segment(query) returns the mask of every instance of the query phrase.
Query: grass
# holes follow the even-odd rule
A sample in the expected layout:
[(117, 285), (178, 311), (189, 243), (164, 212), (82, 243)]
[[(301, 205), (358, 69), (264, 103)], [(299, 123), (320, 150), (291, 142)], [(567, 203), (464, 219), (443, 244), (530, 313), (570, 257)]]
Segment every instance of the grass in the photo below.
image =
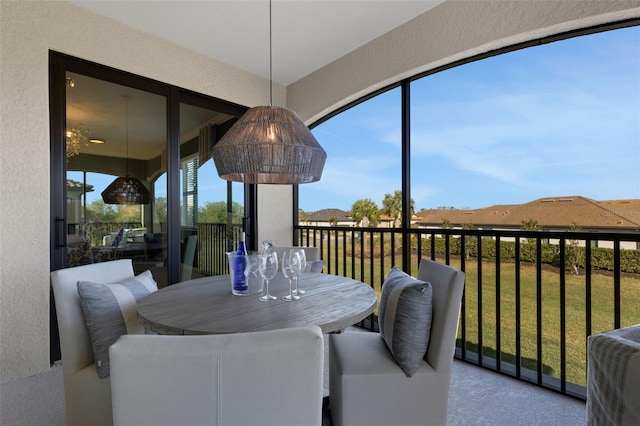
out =
[[(560, 336), (565, 333), (566, 350), (565, 361), (567, 382), (586, 386), (587, 313), (586, 277), (567, 271), (564, 285), (565, 311), (564, 331), (561, 327), (561, 300), (562, 296), (559, 270), (544, 264), (540, 274), (540, 296), (541, 304), (538, 308), (538, 278), (535, 264), (520, 263), (520, 344), (521, 366), (533, 370), (537, 370), (538, 349), (538, 326), (541, 331), (541, 360), (543, 373), (560, 379), (562, 367)], [(504, 263), (499, 264), (500, 286), (497, 285), (497, 270), (495, 262), (481, 261), (481, 286), (479, 286), (478, 263), (474, 258), (465, 262), (466, 273), (464, 319), (466, 336), (465, 348), (470, 351), (478, 352), (479, 331), (482, 335), (482, 356), (495, 357), (498, 352), (503, 362), (515, 363), (516, 345), (516, 263)], [(373, 286), (379, 295), (384, 275), (390, 270), (393, 262), (399, 266), (403, 263), (401, 256), (392, 254), (387, 241), (384, 256), (380, 252), (380, 247), (374, 247), (372, 263), (370, 245), (366, 240), (363, 261), (358, 247), (355, 253), (348, 247), (346, 266), (343, 262), (345, 248), (339, 243), (337, 253), (334, 241), (330, 252), (324, 247), (323, 259), (331, 259), (324, 272), (353, 277)], [(591, 333), (596, 333), (614, 328), (614, 282), (612, 274), (593, 271), (591, 277)], [(640, 323), (640, 276), (627, 274), (621, 278), (621, 327)], [(417, 254), (413, 253), (411, 263), (413, 276), (417, 275)], [(460, 268), (461, 262), (459, 258), (451, 258), (452, 266)], [(538, 309), (541, 321), (538, 325)], [(498, 334), (501, 340), (498, 349)]]
[[(567, 273), (564, 292), (565, 302), (565, 323), (562, 331), (560, 274), (556, 268), (545, 268), (541, 271), (540, 288), (541, 306), (538, 308), (538, 295), (537, 273), (534, 265), (522, 264), (520, 274), (520, 295), (521, 335), (520, 347), (523, 367), (535, 370), (538, 350), (537, 329), (540, 325), (543, 372), (560, 379), (561, 366), (561, 333), (565, 332), (566, 352), (566, 378), (568, 382), (586, 386), (587, 310), (585, 276)], [(498, 297), (495, 262), (482, 262), (482, 288), (478, 286), (477, 261), (466, 264), (465, 312), (467, 347), (478, 346), (478, 329), (482, 330), (483, 354), (497, 354), (497, 336), (499, 330), (501, 358), (513, 362), (516, 351), (516, 307), (515, 264), (504, 263), (500, 265), (500, 297)], [(614, 319), (614, 284), (612, 275), (595, 272), (591, 276), (591, 334), (615, 328)], [(627, 276), (621, 279), (621, 327), (629, 326), (640, 322), (640, 278)], [(481, 289), (482, 318), (478, 317), (478, 293)], [(541, 321), (538, 325), (538, 309)]]

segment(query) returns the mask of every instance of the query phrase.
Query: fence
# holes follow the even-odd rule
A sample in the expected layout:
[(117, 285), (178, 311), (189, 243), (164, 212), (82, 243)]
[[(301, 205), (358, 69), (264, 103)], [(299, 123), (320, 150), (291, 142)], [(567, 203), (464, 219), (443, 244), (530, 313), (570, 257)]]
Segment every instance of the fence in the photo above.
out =
[[(318, 247), (326, 263), (324, 272), (346, 276), (363, 281), (379, 292), (386, 275), (393, 266), (401, 267), (406, 263), (408, 272), (415, 276), (421, 258), (427, 257), (456, 267), (466, 272), (465, 294), (463, 298), (456, 351), (457, 358), (581, 399), (586, 397), (586, 358), (587, 338), (590, 334), (640, 323), (640, 250), (621, 249), (621, 244), (640, 243), (640, 234), (574, 232), (510, 231), (467, 229), (410, 229), (403, 235), (400, 230), (372, 228), (296, 226), (295, 231), (299, 245)], [(361, 325), (376, 329), (375, 315)], [(410, 246), (404, 250), (403, 241)]]
[(242, 230), (242, 225), (233, 224), (229, 231), (226, 224), (214, 223), (199, 223), (197, 227), (198, 239), (198, 243), (197, 264), (201, 274), (206, 275), (219, 275), (228, 273), (228, 265), (226, 253), (230, 251), (234, 251), (239, 242)]

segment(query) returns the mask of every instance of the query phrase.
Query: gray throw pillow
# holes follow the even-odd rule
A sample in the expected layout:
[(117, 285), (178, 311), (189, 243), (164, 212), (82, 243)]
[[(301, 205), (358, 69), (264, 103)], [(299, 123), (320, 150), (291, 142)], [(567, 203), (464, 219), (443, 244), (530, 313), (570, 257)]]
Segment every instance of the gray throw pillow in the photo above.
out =
[(389, 273), (383, 284), (380, 301), (378, 318), (380, 333), (396, 362), (404, 372), (406, 376), (411, 377), (417, 370), (422, 361), (427, 349), (429, 340), (432, 316), (432, 288), (430, 283), (417, 280), (400, 270), (394, 267)]
[(86, 281), (78, 281), (77, 286), (81, 305), (91, 342), (98, 376), (103, 379), (110, 375), (109, 348), (123, 334), (144, 334), (144, 328), (137, 320), (137, 314), (136, 305), (141, 299), (157, 290), (157, 285), (150, 271), (145, 271), (139, 275), (118, 283), (102, 284)]

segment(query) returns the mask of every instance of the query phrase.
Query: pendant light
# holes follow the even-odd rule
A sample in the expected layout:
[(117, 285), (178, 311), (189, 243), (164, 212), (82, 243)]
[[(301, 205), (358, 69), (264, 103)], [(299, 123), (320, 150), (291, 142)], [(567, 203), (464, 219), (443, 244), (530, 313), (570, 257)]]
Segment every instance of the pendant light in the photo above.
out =
[(139, 179), (129, 176), (129, 156), (128, 152), (129, 138), (129, 123), (128, 104), (129, 96), (124, 95), (125, 101), (126, 129), (126, 172), (125, 176), (117, 177), (101, 194), (104, 202), (108, 204), (148, 204), (150, 201), (150, 193), (143, 183)]
[(270, 101), (269, 106), (259, 106), (251, 108), (235, 123), (212, 149), (212, 154), (219, 176), (225, 180), (256, 184), (297, 184), (314, 182), (320, 180), (326, 157), (326, 153), (309, 130), (295, 113), (287, 108), (273, 106), (272, 49), (272, 33), (271, 0), (269, 0), (269, 45)]

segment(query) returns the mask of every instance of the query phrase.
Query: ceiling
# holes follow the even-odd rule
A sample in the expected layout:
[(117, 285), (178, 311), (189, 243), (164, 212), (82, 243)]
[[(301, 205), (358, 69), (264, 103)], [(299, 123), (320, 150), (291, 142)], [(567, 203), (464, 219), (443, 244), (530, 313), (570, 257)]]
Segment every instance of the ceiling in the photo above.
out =
[[(110, 0), (71, 0), (71, 2), (99, 14), (107, 16), (145, 32), (269, 79), (269, 2), (265, 0), (132, 1)], [(272, 9), (273, 80), (284, 85), (290, 84), (432, 8), (446, 0), (422, 0), (416, 1), (390, 0), (273, 0)], [(166, 145), (165, 101), (162, 97), (76, 74), (67, 74), (74, 82), (74, 87), (67, 86), (67, 109), (68, 127), (81, 123), (88, 129), (90, 138), (100, 138), (107, 142), (101, 145), (86, 143), (81, 147), (81, 153), (148, 160), (158, 156)], [(199, 127), (206, 123), (219, 123), (229, 119), (226, 115), (183, 105), (181, 109), (181, 137), (184, 141), (197, 135)]]
[[(438, 5), (446, 0), (295, 0), (272, 0), (272, 14), (273, 80), (284, 85), (290, 84)], [(146, 32), (252, 73), (269, 79), (269, 2), (265, 0), (132, 1), (110, 0), (71, 0), (71, 2)]]
[[(162, 96), (75, 73), (67, 73), (66, 102), (67, 128), (82, 128), (88, 131), (87, 137), (80, 149), (80, 153), (114, 157), (124, 157), (147, 160), (160, 156), (166, 145), (167, 136), (166, 107), (166, 99)], [(185, 142), (197, 136), (200, 128), (205, 124), (221, 124), (233, 117), (230, 115), (185, 104), (180, 104), (181, 141)], [(104, 140), (103, 144), (90, 143), (90, 139)]]

